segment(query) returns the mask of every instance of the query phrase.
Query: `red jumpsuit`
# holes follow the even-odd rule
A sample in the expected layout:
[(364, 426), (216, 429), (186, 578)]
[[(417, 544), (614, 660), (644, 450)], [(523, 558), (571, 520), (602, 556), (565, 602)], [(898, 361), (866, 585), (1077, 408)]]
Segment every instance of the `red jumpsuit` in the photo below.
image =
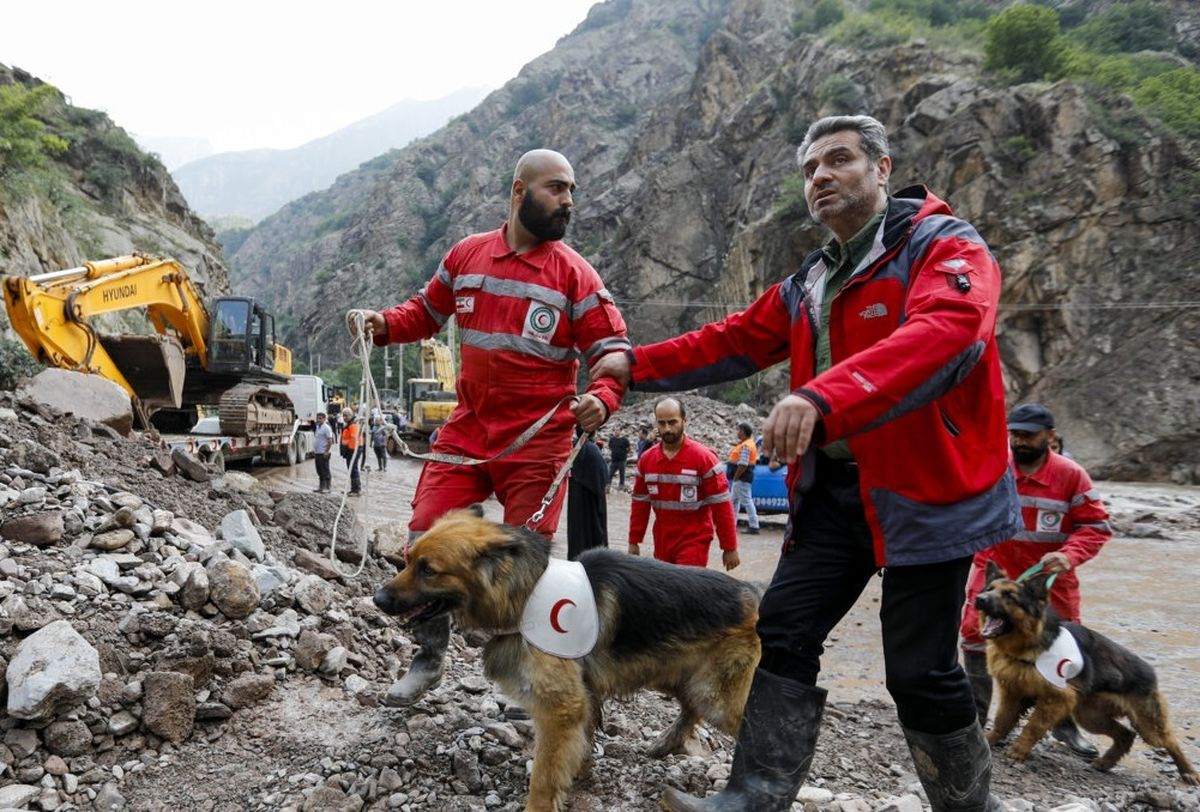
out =
[[(507, 245), (504, 228), (467, 237), (449, 251), (433, 278), (417, 296), (384, 312), (387, 334), (374, 337), (377, 345), (409, 342), (436, 334), (451, 315), (456, 317), (461, 339), (461, 360), (457, 388), (458, 405), (434, 441), (434, 451), (488, 459), (506, 448), (527, 428), (565, 396), (575, 394), (581, 356), (589, 363), (606, 353), (630, 349), (623, 320), (595, 270), (581, 256), (560, 241), (548, 241), (519, 256)], [(497, 461), (472, 467), (430, 462), (424, 466), (412, 504), (411, 531), (423, 531), (446, 511), (482, 501), (494, 492), (505, 509), (505, 523), (522, 524), (534, 513), (570, 451), (574, 419), (566, 405), (522, 449)], [(624, 389), (608, 377), (591, 384), (586, 391), (602, 400), (611, 415), (619, 406)], [(536, 530), (550, 536), (556, 529), (564, 495), (561, 488)]]
[(630, 544), (642, 544), (652, 506), (655, 514), (654, 532), (655, 558), (671, 563), (706, 567), (715, 524), (721, 550), (737, 550), (736, 527), (729, 488), (723, 465), (711, 449), (685, 436), (681, 448), (674, 458), (667, 458), (661, 444), (656, 444), (642, 454), (637, 463), (631, 509), (629, 539)]
[(960, 633), (965, 651), (985, 651), (985, 642), (979, 633), (978, 613), (974, 605), (975, 598), (984, 587), (984, 573), (988, 560), (993, 560), (1010, 578), (1015, 578), (1037, 563), (1049, 552), (1060, 551), (1069, 558), (1072, 569), (1057, 575), (1050, 592), (1050, 603), (1065, 621), (1080, 622), (1080, 593), (1075, 568), (1096, 556), (1112, 535), (1106, 509), (1087, 472), (1074, 461), (1050, 451), (1043, 466), (1032, 474), (1022, 475), (1013, 463), (1025, 529), (1015, 537), (975, 554)]

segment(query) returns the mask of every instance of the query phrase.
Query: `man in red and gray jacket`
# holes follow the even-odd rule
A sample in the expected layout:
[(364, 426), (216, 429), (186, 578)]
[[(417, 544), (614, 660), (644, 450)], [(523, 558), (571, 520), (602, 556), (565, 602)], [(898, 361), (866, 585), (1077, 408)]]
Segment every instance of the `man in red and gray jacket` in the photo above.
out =
[[(522, 155), (513, 174), (508, 221), (498, 230), (469, 236), (453, 246), (420, 294), (383, 312), (353, 311), (347, 316), (351, 331), (361, 314), (377, 345), (408, 342), (437, 334), (451, 314), (456, 317), (462, 342), (457, 406), (433, 443), (434, 453), (490, 460), (515, 442), (529, 426), (574, 392), (581, 358), (591, 361), (629, 348), (624, 321), (594, 268), (562, 241), (573, 208), (574, 170), (563, 155), (543, 148)], [(625, 386), (610, 378), (598, 378), (568, 408), (562, 408), (526, 445), (502, 458), (473, 466), (430, 461), (424, 465), (412, 503), (410, 543), (447, 511), (486, 500), (493, 492), (504, 508), (504, 523), (521, 526), (535, 513), (571, 449), (574, 422), (593, 432), (619, 407)], [(414, 626), (414, 638), (421, 647), (405, 677), (393, 686), (384, 700), (389, 705), (408, 705), (439, 680), (450, 629), (448, 616)], [(552, 537), (560, 517), (564, 491), (560, 489), (534, 530)]]
[(891, 165), (885, 128), (872, 117), (823, 118), (811, 126), (798, 152), (810, 214), (832, 232), (835, 239), (808, 257), (796, 274), (771, 287), (744, 311), (680, 337), (607, 357), (592, 367), (593, 374), (614, 376), (646, 391), (671, 391), (735, 380), (789, 359), (792, 391), (775, 406), (764, 425), (764, 449), (789, 463), (790, 514), (782, 555), (760, 608), (759, 633), (764, 651), (744, 713), (728, 786), (717, 795), (703, 800), (668, 789), (663, 805), (675, 810), (789, 810), (812, 760), (826, 692), (815, 686), (825, 639), (876, 573), (882, 576), (881, 618), (886, 677), (917, 771), (934, 811), (999, 809), (990, 791), (991, 758), (957, 654), (959, 619), (973, 553), (1012, 536), (1021, 519), (1005, 441), (1004, 396), (994, 330), (1001, 284), (999, 267), (978, 232), (923, 186), (887, 194)]
[[(1050, 450), (1055, 434), (1055, 421), (1051, 412), (1040, 403), (1024, 403), (1013, 409), (1008, 421), (1013, 470), (1022, 510), (1023, 526), (1014, 537), (977, 554), (968, 586), (961, 631), (964, 666), (971, 681), (981, 725), (986, 723), (993, 685), (986, 663), (986, 643), (981, 635), (975, 597), (984, 589), (987, 561), (993, 561), (1013, 579), (1039, 563), (1047, 572), (1056, 575), (1048, 600), (1062, 620), (1081, 623), (1079, 584), (1075, 569), (1096, 556), (1112, 535), (1107, 510), (1086, 471), (1078, 463)], [(1084, 758), (1092, 759), (1100, 754), (1069, 717), (1054, 729), (1053, 736)]]
[(638, 459), (630, 514), (629, 553), (638, 556), (653, 510), (654, 558), (674, 564), (706, 567), (715, 528), (722, 554), (722, 563), (726, 571), (739, 567), (738, 542), (729, 486), (722, 466), (714, 451), (686, 435), (686, 406), (675, 398), (663, 398), (654, 409), (661, 443), (650, 448)]

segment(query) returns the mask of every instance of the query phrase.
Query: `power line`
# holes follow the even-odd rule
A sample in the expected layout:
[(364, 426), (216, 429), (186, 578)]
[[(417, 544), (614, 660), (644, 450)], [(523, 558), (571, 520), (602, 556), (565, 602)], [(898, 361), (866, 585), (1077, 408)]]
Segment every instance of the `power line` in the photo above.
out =
[[(1097, 310), (1150, 310), (1193, 309), (1200, 308), (1200, 301), (1190, 300), (1174, 301), (1120, 302), (1094, 303), (1016, 303), (999, 305), (1000, 311), (1074, 311)], [(743, 310), (750, 305), (725, 302), (699, 301), (687, 302), (659, 299), (614, 299), (615, 303), (622, 306), (648, 306), (669, 307), (686, 309), (722, 308), (732, 310)]]

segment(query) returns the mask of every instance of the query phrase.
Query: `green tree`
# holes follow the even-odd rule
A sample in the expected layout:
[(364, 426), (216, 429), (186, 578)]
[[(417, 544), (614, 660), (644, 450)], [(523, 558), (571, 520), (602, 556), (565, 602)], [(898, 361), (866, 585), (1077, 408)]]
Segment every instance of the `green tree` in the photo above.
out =
[(1200, 138), (1200, 70), (1188, 66), (1145, 79), (1133, 94), (1136, 102), (1148, 109), (1170, 127), (1190, 138)]
[(1122, 52), (1127, 53), (1148, 50), (1171, 50), (1175, 46), (1170, 24), (1165, 8), (1149, 0), (1132, 0), (1132, 2), (1117, 4), (1100, 14), (1088, 20), (1071, 32), (1071, 37), (1089, 50), (1104, 54)]
[(985, 54), (984, 69), (1012, 75), (1017, 81), (1030, 81), (1057, 74), (1061, 70), (1064, 52), (1064, 43), (1059, 32), (1059, 18), (1053, 9), (1023, 3), (1008, 7), (988, 23), (985, 34)]
[(793, 20), (792, 30), (794, 35), (819, 32), (842, 21), (845, 15), (845, 9), (842, 0), (818, 0), (804, 4), (798, 4)]
[(60, 154), (68, 148), (68, 143), (61, 138), (46, 132), (45, 124), (35, 117), (47, 103), (57, 98), (57, 92), (50, 84), (31, 88), (18, 84), (0, 87), (0, 175), (23, 169), (43, 165), (47, 156)]

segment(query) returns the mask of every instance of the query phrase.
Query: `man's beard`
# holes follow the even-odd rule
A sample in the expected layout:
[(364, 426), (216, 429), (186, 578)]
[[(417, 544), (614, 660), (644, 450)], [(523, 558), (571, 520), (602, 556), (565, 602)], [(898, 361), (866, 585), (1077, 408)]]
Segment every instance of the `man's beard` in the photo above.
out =
[(571, 213), (568, 207), (562, 206), (551, 212), (544, 208), (535, 201), (531, 193), (526, 192), (519, 209), (518, 214), (520, 221), (524, 227), (540, 241), (555, 241), (560, 240), (564, 237)]
[(1028, 465), (1039, 461), (1042, 457), (1048, 453), (1049, 445), (1048, 441), (1039, 446), (1013, 446), (1012, 451), (1014, 459), (1019, 463)]
[(814, 221), (825, 226), (830, 220), (846, 216), (852, 213), (867, 215), (871, 213), (877, 201), (873, 192), (877, 175), (874, 170), (864, 176), (860, 185), (852, 188), (839, 185), (833, 186), (840, 198), (835, 204), (818, 209), (815, 204), (810, 207), (810, 213)]
[(682, 434), (663, 433), (660, 432), (660, 438), (664, 444), (673, 446), (680, 442)]

